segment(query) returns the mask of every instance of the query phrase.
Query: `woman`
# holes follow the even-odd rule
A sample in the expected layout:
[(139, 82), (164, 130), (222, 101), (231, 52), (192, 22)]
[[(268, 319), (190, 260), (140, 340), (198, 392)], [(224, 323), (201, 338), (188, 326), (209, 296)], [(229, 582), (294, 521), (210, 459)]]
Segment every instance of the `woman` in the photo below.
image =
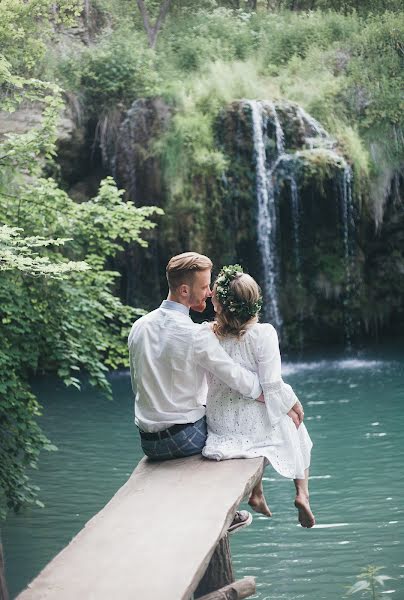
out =
[[(258, 324), (258, 315), (262, 302), (259, 286), (252, 277), (244, 273), (239, 264), (223, 268), (214, 284), (212, 300), (216, 314), (216, 322), (206, 325), (211, 327), (226, 351), (232, 358), (247, 368), (258, 372), (264, 395), (264, 402), (252, 401), (233, 391), (212, 375), (208, 376), (209, 389), (206, 410), (208, 435), (203, 454), (206, 458), (218, 460), (263, 456), (282, 476), (294, 479), (296, 490), (295, 505), (298, 510), (300, 524), (308, 529), (316, 523), (309, 504), (308, 477), (312, 444), (305, 425), (301, 423), (303, 412), (300, 404), (291, 387), (283, 382), (281, 376), (281, 362), (277, 334), (271, 324)], [(268, 516), (272, 516), (263, 493), (261, 480), (252, 491), (249, 503), (254, 510)]]

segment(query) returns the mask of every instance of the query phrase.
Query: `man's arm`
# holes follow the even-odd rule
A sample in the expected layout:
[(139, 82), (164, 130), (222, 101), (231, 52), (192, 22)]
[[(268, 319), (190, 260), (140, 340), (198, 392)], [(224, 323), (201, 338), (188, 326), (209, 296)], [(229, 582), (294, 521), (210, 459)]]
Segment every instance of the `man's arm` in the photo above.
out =
[(193, 342), (194, 358), (195, 362), (213, 374), (231, 388), (239, 392), (248, 398), (255, 399), (259, 397), (262, 391), (257, 374), (246, 369), (232, 359), (221, 346), (214, 333), (207, 326), (196, 326), (193, 335)]

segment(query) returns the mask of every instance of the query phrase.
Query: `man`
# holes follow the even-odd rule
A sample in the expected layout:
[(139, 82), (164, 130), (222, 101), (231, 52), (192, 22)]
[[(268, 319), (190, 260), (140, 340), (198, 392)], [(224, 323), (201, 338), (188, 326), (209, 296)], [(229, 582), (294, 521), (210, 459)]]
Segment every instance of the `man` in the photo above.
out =
[(227, 385), (253, 400), (260, 396), (261, 390), (257, 375), (245, 369), (231, 359), (223, 349), (214, 335), (206, 326), (193, 323), (189, 316), (189, 308), (202, 312), (206, 306), (206, 301), (211, 295), (210, 286), (212, 263), (208, 257), (192, 252), (187, 252), (174, 257), (169, 262), (166, 271), (169, 289), (168, 298), (155, 310), (135, 322), (129, 336), (129, 348), (132, 385), (136, 395), (135, 404), (135, 422), (139, 429), (143, 451), (149, 458), (160, 460), (187, 456), (200, 453), (206, 441), (205, 403), (206, 395), (206, 371), (212, 372)]
[[(233, 361), (223, 349), (209, 327), (193, 323), (189, 315), (189, 308), (201, 312), (206, 308), (206, 301), (212, 294), (210, 287), (212, 263), (208, 257), (190, 251), (174, 257), (168, 263), (166, 272), (169, 289), (167, 300), (163, 301), (160, 307), (135, 322), (128, 337), (132, 386), (135, 393), (135, 422), (139, 429), (142, 449), (150, 459), (161, 460), (188, 456), (200, 453), (205, 444), (207, 433), (205, 417), (205, 404), (207, 388), (206, 371), (212, 372), (227, 385), (253, 400), (258, 398), (262, 391), (256, 374), (245, 369)], [(253, 516), (247, 511), (238, 511), (230, 527), (229, 532), (250, 524)]]

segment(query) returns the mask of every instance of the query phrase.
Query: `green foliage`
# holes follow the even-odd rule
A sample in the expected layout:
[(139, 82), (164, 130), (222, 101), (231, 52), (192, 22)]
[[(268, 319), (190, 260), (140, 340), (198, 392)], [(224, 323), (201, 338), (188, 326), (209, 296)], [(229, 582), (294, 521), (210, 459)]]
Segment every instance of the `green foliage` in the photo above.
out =
[(341, 14), (333, 12), (325, 14), (319, 11), (300, 14), (292, 13), (284, 13), (265, 17), (259, 16), (254, 17), (252, 24), (257, 30), (260, 54), (265, 65), (270, 64), (279, 70), (294, 57), (305, 58), (313, 49), (322, 50), (328, 49), (334, 43), (347, 41), (361, 27), (357, 18), (353, 17), (348, 18)]
[(383, 567), (377, 567), (370, 565), (356, 577), (360, 580), (348, 590), (347, 594), (350, 595), (360, 593), (361, 597), (376, 600), (381, 598), (381, 594), (378, 592), (384, 587), (384, 582), (393, 578), (386, 575), (378, 574)]
[[(404, 59), (404, 18), (391, 13), (386, 13), (382, 16), (369, 18), (360, 35), (355, 36), (352, 45), (352, 58), (347, 66), (347, 77), (352, 86), (346, 97), (350, 104), (354, 115), (358, 120), (361, 133), (370, 146), (375, 142), (382, 145), (382, 152), (388, 165), (399, 170), (404, 154), (403, 118), (404, 106), (402, 95)], [(358, 103), (358, 95), (362, 101)], [(351, 91), (355, 89), (355, 96)], [(378, 170), (376, 164), (374, 171)]]
[(130, 30), (123, 30), (117, 35), (107, 35), (96, 47), (84, 51), (78, 56), (72, 57), (62, 62), (58, 69), (58, 76), (67, 84), (70, 89), (79, 88), (88, 112), (92, 115), (100, 116), (103, 112), (119, 104), (128, 107), (135, 98), (145, 96), (157, 95), (159, 91), (159, 77), (154, 67), (154, 53), (148, 48), (145, 40)]
[[(0, 336), (2, 340), (0, 357), (0, 516), (4, 516), (8, 508), (18, 509), (26, 503), (39, 502), (36, 498), (37, 489), (28, 482), (27, 468), (35, 468), (41, 449), (55, 449), (42, 433), (37, 421), (41, 409), (30, 390), (29, 378), (36, 373), (56, 372), (66, 385), (80, 388), (80, 379), (84, 374), (110, 398), (112, 392), (106, 376), (109, 369), (127, 365), (126, 339), (130, 324), (141, 311), (123, 305), (114, 294), (118, 273), (108, 270), (108, 262), (130, 242), (145, 245), (140, 233), (154, 226), (149, 217), (161, 212), (153, 207), (139, 208), (125, 201), (111, 178), (103, 180), (96, 198), (80, 204), (73, 202), (52, 179), (43, 177), (43, 166), (55, 156), (56, 129), (62, 103), (60, 89), (55, 85), (22, 75), (33, 67), (24, 51), (10, 43), (25, 38), (35, 63), (42, 50), (40, 33), (46, 35), (47, 23), (40, 29), (41, 19), (46, 17), (50, 4), (44, 1), (20, 3), (9, 1), (1, 4), (2, 16), (10, 24), (12, 5), (21, 5), (21, 14), (17, 9), (18, 37), (8, 37), (9, 48), (0, 57), (0, 82), (5, 93), (0, 97), (0, 110), (12, 112), (23, 102), (32, 102), (40, 112), (40, 125), (24, 134), (9, 133), (0, 142)], [(69, 10), (76, 5), (72, 1), (60, 4)], [(0, 28), (0, 36), (5, 39), (7, 31)]]
[(36, 498), (37, 488), (29, 484), (26, 469), (36, 467), (39, 454), (42, 449), (51, 450), (55, 449), (43, 434), (38, 426), (37, 419), (40, 415), (40, 406), (29, 389), (26, 377), (30, 370), (36, 367), (39, 349), (35, 333), (35, 326), (42, 326), (35, 309), (38, 301), (27, 289), (28, 281), (22, 280), (21, 275), (38, 276), (62, 279), (72, 272), (86, 271), (89, 267), (86, 263), (66, 262), (51, 262), (48, 257), (39, 257), (38, 249), (51, 246), (58, 247), (67, 240), (46, 240), (38, 236), (21, 238), (20, 229), (1, 225), (0, 230), (0, 319), (0, 330), (2, 338), (2, 346), (0, 350), (0, 466), (0, 519), (5, 517), (6, 509), (11, 507), (17, 510), (24, 504), (31, 503), (42, 504)]
[(74, 271), (85, 271), (90, 267), (84, 262), (69, 262), (52, 263), (47, 256), (42, 257), (38, 255), (38, 249), (51, 246), (57, 247), (65, 243), (68, 239), (45, 239), (39, 236), (27, 237), (21, 237), (21, 228), (5, 226), (0, 226), (0, 271), (11, 271), (16, 270), (31, 275), (45, 275), (60, 278), (65, 274)]
[(13, 66), (14, 72), (22, 75), (33, 71), (45, 54), (46, 48), (45, 43), (55, 26), (62, 24), (67, 26), (73, 25), (82, 9), (82, 2), (78, 0), (61, 0), (56, 4), (51, 0), (2, 0), (0, 4), (0, 62), (3, 57)]
[[(102, 182), (97, 198), (77, 205), (48, 178), (18, 185), (18, 203), (0, 190), (0, 215), (13, 225), (0, 228), (0, 270), (3, 274), (0, 280), (0, 334), (3, 341), (0, 370), (5, 402), (0, 405), (1, 438), (9, 443), (0, 451), (16, 455), (10, 472), (2, 472), (3, 490), (9, 505), (18, 508), (22, 499), (34, 498), (23, 474), (25, 465), (35, 463), (40, 448), (47, 443), (34, 421), (37, 406), (26, 383), (28, 376), (39, 372), (56, 371), (65, 384), (80, 388), (80, 375), (87, 373), (91, 382), (110, 396), (110, 387), (106, 377), (108, 369), (127, 365), (126, 337), (131, 323), (139, 311), (123, 305), (113, 293), (117, 272), (105, 270), (106, 261), (122, 249), (125, 243), (136, 241), (145, 246), (139, 232), (154, 226), (149, 219), (157, 210), (151, 207), (137, 208), (130, 202), (124, 202), (113, 181), (109, 178)], [(25, 416), (24, 427), (33, 455), (23, 449), (20, 432), (10, 418), (10, 406)], [(30, 235), (39, 232), (45, 236), (63, 235), (63, 239)], [(22, 238), (17, 223), (24, 228), (26, 236)], [(15, 474), (15, 462), (21, 464)], [(46, 255), (39, 256), (41, 249)]]
[(218, 59), (226, 61), (247, 59), (252, 54), (256, 44), (255, 32), (249, 27), (249, 14), (242, 12), (235, 13), (229, 9), (217, 8), (212, 10), (199, 8), (199, 10), (185, 11), (179, 15), (175, 15), (167, 25), (167, 34), (161, 37), (159, 44), (159, 49), (165, 63), (181, 72), (192, 72), (204, 67), (207, 62), (214, 61)]
[[(226, 158), (218, 146), (215, 129), (215, 123), (220, 110), (234, 98), (247, 96), (258, 97), (266, 93), (270, 86), (266, 80), (260, 81), (256, 74), (256, 66), (252, 63), (228, 63), (217, 61), (206, 65), (202, 74), (189, 76), (186, 82), (180, 80), (177, 85), (171, 84), (167, 94), (168, 100), (176, 107), (176, 111), (166, 132), (154, 146), (161, 157), (167, 185), (168, 199), (165, 207), (166, 217), (163, 227), (165, 236), (171, 241), (178, 239), (183, 246), (192, 246), (202, 251), (206, 243), (205, 235), (209, 224), (214, 217), (211, 210), (216, 201), (221, 179), (228, 165)], [(173, 253), (178, 249), (173, 245)], [(209, 204), (205, 201), (208, 196)]]

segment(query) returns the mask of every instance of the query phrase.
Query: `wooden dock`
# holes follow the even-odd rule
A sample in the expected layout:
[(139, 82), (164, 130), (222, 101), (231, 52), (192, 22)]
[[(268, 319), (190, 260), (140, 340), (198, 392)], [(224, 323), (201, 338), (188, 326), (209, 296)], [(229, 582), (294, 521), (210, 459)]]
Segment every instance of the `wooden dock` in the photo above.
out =
[[(233, 578), (232, 570), (223, 565), (218, 570), (214, 563), (220, 562), (228, 551), (227, 530), (241, 501), (246, 497), (263, 472), (263, 458), (229, 460), (221, 462), (208, 461), (199, 456), (156, 463), (143, 458), (130, 478), (105, 507), (89, 521), (64, 550), (57, 555), (18, 597), (18, 600), (151, 600), (190, 600), (195, 591), (195, 597), (218, 598), (244, 598), (251, 594), (253, 584), (250, 578), (237, 584), (240, 592), (222, 591), (220, 595), (211, 595), (215, 569), (223, 578), (218, 587), (230, 583)], [(236, 534), (247, 535), (247, 530)]]

